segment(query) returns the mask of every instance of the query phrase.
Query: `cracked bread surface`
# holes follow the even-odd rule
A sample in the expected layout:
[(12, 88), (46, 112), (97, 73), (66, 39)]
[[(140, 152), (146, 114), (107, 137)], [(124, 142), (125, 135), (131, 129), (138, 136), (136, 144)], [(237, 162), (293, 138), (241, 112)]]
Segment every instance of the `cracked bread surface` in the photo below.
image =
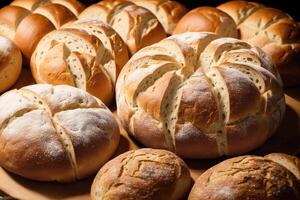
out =
[[(51, 32), (44, 37), (39, 43), (31, 59), (31, 67), (33, 76), (38, 83), (45, 83), (57, 85), (64, 84), (76, 87), (84, 90), (95, 96), (108, 105), (112, 102), (114, 95), (114, 84), (119, 69), (116, 65), (115, 60), (111, 54), (113, 50), (119, 50), (113, 46), (110, 52), (104, 45), (99, 38), (92, 33), (87, 31), (83, 28), (78, 28), (76, 24), (73, 26), (66, 26), (65, 28)], [(100, 24), (94, 23), (88, 25), (88, 27), (96, 27)]]
[(189, 171), (184, 161), (174, 154), (168, 151), (153, 149), (141, 149), (137, 150), (134, 150), (124, 153), (105, 164), (101, 169), (94, 180), (91, 192), (91, 196), (93, 200), (103, 200), (114, 199), (131, 200), (135, 199), (142, 200), (165, 199), (175, 200), (183, 198), (190, 188), (191, 180)]
[(209, 169), (197, 179), (188, 197), (189, 200), (231, 200), (229, 199), (242, 200), (246, 199), (253, 200), (283, 200), (287, 199), (296, 200), (300, 199), (300, 181), (286, 168), (266, 158), (257, 156), (242, 156), (226, 160)]
[(18, 90), (12, 90), (3, 94), (0, 98), (1, 109), (0, 120), (0, 141), (1, 151), (0, 166), (11, 172), (30, 179), (42, 181), (53, 181), (66, 182), (78, 180), (88, 176), (97, 171), (112, 155), (116, 149), (119, 141), (119, 131), (117, 123), (112, 114), (101, 101), (81, 90), (68, 86), (53, 86), (45, 84), (36, 84), (38, 85), (27, 86)]
[(213, 158), (225, 155), (238, 155), (252, 150), (263, 144), (275, 131), (283, 118), (285, 111), (285, 105), (281, 79), (272, 73), (276, 71), (272, 64), (259, 50), (244, 42), (233, 38), (221, 38), (211, 33), (194, 33), (174, 35), (155, 44), (141, 50), (132, 57), (122, 70), (116, 85), (116, 97), (118, 114), (124, 127), (139, 141), (147, 147), (168, 149), (185, 158)]

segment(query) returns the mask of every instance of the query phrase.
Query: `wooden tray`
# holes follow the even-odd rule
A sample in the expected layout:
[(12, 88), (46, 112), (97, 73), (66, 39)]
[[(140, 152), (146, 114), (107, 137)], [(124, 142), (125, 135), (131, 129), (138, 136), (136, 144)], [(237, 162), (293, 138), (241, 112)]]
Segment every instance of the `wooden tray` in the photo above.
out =
[[(0, 192), (1, 190), (12, 197), (17, 199), (40, 200), (58, 199), (67, 200), (90, 200), (89, 194), (91, 185), (94, 177), (92, 177), (70, 184), (65, 184), (52, 182), (50, 183), (31, 181), (7, 172), (0, 167)], [(287, 108), (286, 115), (278, 131), (261, 147), (253, 152), (248, 154), (265, 155), (272, 152), (281, 152), (296, 155), (300, 152), (300, 88), (286, 89), (286, 94)], [(192, 176), (194, 180), (206, 170), (213, 165), (223, 160), (225, 158), (221, 158), (216, 160), (186, 160), (186, 161), (190, 168)], [(114, 156), (118, 155), (129, 150), (139, 148), (139, 147), (128, 135), (124, 129), (120, 125), (121, 135), (120, 144)], [(34, 82), (28, 69), (24, 69), (19, 81), (15, 86), (16, 89), (26, 85), (33, 84)], [(114, 112), (114, 113), (116, 117), (116, 112)]]

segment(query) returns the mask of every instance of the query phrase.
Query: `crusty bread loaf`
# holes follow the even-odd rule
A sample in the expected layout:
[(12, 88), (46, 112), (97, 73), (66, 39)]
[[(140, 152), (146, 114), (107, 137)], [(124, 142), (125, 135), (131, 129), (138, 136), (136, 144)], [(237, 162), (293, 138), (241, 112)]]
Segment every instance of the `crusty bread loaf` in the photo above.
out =
[(130, 2), (124, 1), (114, 1), (104, 0), (97, 4), (92, 5), (82, 12), (79, 16), (80, 19), (92, 19), (101, 20), (111, 25), (114, 30), (119, 34), (127, 45), (129, 50), (132, 55), (140, 49), (144, 47), (152, 44), (161, 40), (166, 37), (166, 33), (157, 18), (148, 10), (144, 8), (134, 5)]
[(134, 55), (124, 67), (119, 76), (116, 87), (116, 95), (118, 114), (124, 126), (133, 136), (147, 147), (169, 149), (186, 158), (213, 158), (225, 155), (233, 155), (245, 153), (256, 148), (264, 143), (277, 129), (285, 113), (285, 102), (280, 77), (277, 77), (271, 61), (258, 49), (242, 41), (231, 38), (221, 38), (211, 33), (189, 32), (167, 38), (158, 43), (143, 49)]
[(95, 36), (101, 41), (104, 46), (105, 50), (104, 54), (100, 62), (103, 66), (109, 75), (115, 85), (118, 76), (123, 66), (125, 65), (129, 58), (129, 53), (126, 45), (116, 31), (111, 27), (107, 24), (101, 21), (97, 20), (79, 20), (77, 21), (66, 25), (65, 28), (72, 28), (86, 31), (87, 33)]
[(105, 48), (100, 40), (96, 36), (88, 34), (86, 31), (82, 30), (67, 28), (69, 29), (64, 29), (53, 31), (46, 35), (39, 43), (31, 59), (31, 67), (34, 78), (39, 83), (45, 83), (57, 85), (61, 84), (65, 84), (83, 89), (102, 100), (107, 105), (111, 103), (114, 95), (114, 85), (113, 80), (110, 76), (109, 72), (104, 67), (102, 62), (105, 61)]
[(15, 46), (11, 40), (4, 37), (0, 36), (0, 93), (4, 92), (5, 91), (11, 87), (17, 80), (20, 74), (22, 67), (22, 56), (20, 50)]
[[(299, 43), (300, 39), (300, 26), (291, 16), (277, 9), (265, 7), (264, 5), (257, 3), (245, 1), (229, 1), (215, 8), (207, 7), (202, 7), (196, 8), (188, 13), (180, 20), (175, 29), (174, 33), (181, 33), (189, 31), (205, 31), (214, 32), (223, 36), (236, 37), (252, 45), (260, 48), (271, 57), (282, 77), (285, 86), (294, 86), (300, 84), (300, 47)], [(235, 24), (232, 24), (234, 20)]]
[(55, 86), (38, 84), (7, 92), (0, 97), (0, 165), (9, 171), (30, 179), (44, 181), (57, 181), (64, 182), (78, 180), (94, 173), (111, 157), (118, 145), (119, 139), (119, 131), (117, 123), (112, 114), (101, 101), (85, 92), (81, 90), (68, 86)]
[(282, 153), (272, 153), (267, 155), (266, 154), (265, 158), (277, 163), (281, 165), (286, 168), (296, 176), (299, 181), (300, 179), (300, 159), (296, 157), (292, 156)]
[(170, 0), (129, 0), (139, 6), (143, 7), (149, 10), (155, 15), (162, 25), (167, 33), (172, 34), (174, 30), (176, 25), (182, 17), (187, 11), (187, 8), (179, 2)]
[(0, 11), (0, 34), (13, 40), (15, 44), (19, 47), (24, 55), (25, 61), (24, 59), (25, 64), (28, 64), (31, 56), (37, 44), (42, 37), (46, 34), (55, 29), (59, 28), (63, 25), (71, 21), (74, 21), (78, 18), (76, 17), (84, 8), (83, 4), (75, 0), (14, 0), (10, 6), (3, 7)]
[(238, 38), (238, 33), (236, 25), (234, 21), (228, 14), (217, 9), (212, 7), (200, 7), (192, 10), (182, 17), (178, 23), (174, 31), (174, 34), (178, 34), (186, 32), (212, 32), (224, 37), (231, 37)]
[(141, 149), (137, 150), (133, 150), (125, 153), (115, 158), (102, 167), (95, 179), (92, 186), (91, 197), (94, 200), (110, 199), (119, 200), (133, 200), (131, 199), (145, 200), (162, 199), (177, 200), (182, 199), (186, 195), (190, 188), (191, 180), (190, 174), (187, 165), (178, 157), (174, 154), (165, 150), (145, 149)]
[(230, 199), (239, 200), (252, 199), (259, 200), (300, 200), (300, 181), (288, 170), (275, 162), (269, 160), (262, 157), (254, 156), (242, 156), (226, 160), (208, 170), (197, 179), (187, 200), (232, 200)]

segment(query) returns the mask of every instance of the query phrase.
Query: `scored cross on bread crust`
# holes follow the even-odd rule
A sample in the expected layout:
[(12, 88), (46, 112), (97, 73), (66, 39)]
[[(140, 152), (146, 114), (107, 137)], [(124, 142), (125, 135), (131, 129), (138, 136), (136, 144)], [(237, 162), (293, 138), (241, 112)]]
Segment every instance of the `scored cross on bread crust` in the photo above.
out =
[(102, 102), (85, 92), (78, 89), (67, 86), (33, 85), (16, 90), (9, 91), (0, 97), (1, 110), (0, 119), (0, 140), (1, 152), (0, 165), (10, 171), (31, 179), (45, 181), (72, 181), (83, 178), (98, 170), (101, 165), (108, 160), (116, 148), (119, 140), (119, 131), (118, 126), (111, 113)]
[(198, 33), (194, 32), (171, 36), (154, 45), (144, 48), (134, 55), (124, 67), (119, 77), (116, 88), (118, 113), (124, 126), (128, 129), (131, 134), (148, 147), (169, 149), (186, 158), (212, 158), (224, 155), (236, 155), (252, 150), (259, 146), (269, 138), (277, 128), (284, 115), (285, 105), (281, 81), (277, 74), (271, 62), (256, 48), (240, 40), (229, 38), (219, 38), (211, 33)]

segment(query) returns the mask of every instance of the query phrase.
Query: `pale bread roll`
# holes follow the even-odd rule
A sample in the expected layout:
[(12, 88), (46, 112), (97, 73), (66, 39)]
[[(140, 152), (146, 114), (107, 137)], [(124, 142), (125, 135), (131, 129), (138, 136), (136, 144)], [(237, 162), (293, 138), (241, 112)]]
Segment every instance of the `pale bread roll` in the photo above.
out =
[(119, 138), (119, 129), (117, 123), (112, 114), (101, 101), (82, 90), (67, 86), (54, 86), (43, 84), (26, 86), (18, 90), (12, 90), (0, 96), (0, 128), (1, 132), (0, 139), (0, 166), (11, 172), (30, 179), (42, 181), (53, 181), (66, 182), (78, 180), (88, 176), (96, 172), (112, 155), (118, 146)]

